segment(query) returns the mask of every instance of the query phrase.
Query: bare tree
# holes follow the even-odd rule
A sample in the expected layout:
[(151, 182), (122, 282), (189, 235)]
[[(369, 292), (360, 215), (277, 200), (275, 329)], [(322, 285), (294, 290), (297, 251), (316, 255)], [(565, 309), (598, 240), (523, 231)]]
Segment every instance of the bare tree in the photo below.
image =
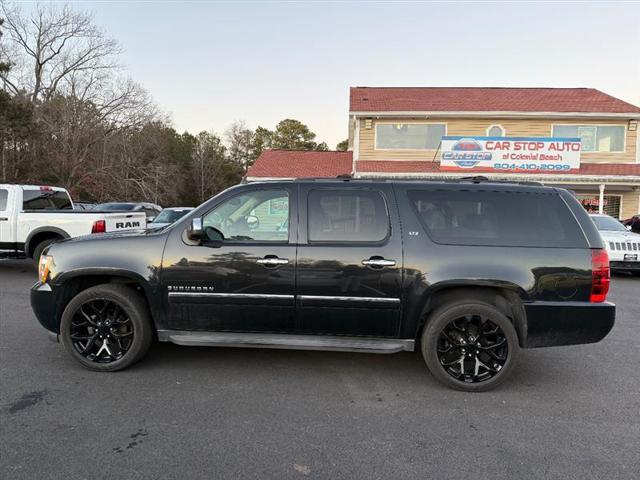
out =
[(123, 130), (140, 128), (157, 117), (158, 112), (147, 92), (133, 81), (123, 76), (117, 61), (121, 50), (117, 42), (107, 37), (94, 23), (89, 14), (72, 10), (69, 6), (37, 5), (32, 12), (26, 13), (18, 5), (0, 0), (0, 14), (5, 16), (3, 45), (1, 51), (11, 68), (0, 69), (0, 77), (7, 92), (30, 100), (33, 107), (34, 121), (38, 126), (38, 135), (28, 139), (28, 155), (20, 156), (21, 160), (44, 172), (47, 180), (76, 191), (85, 190), (104, 174), (106, 146), (110, 137)]
[(3, 52), (12, 64), (11, 70), (0, 74), (6, 89), (15, 94), (25, 90), (33, 103), (41, 98), (47, 99), (57, 93), (68, 94), (71, 84), (71, 78), (76, 85), (82, 76), (86, 85), (92, 85), (100, 76), (100, 71), (112, 71), (118, 68), (117, 59), (122, 50), (116, 41), (107, 37), (94, 23), (92, 17), (87, 13), (74, 11), (67, 5), (61, 6), (38, 4), (31, 13), (25, 14), (19, 5), (2, 0), (0, 4), (0, 11), (5, 18), (4, 28), (8, 39), (3, 47)]
[(247, 127), (245, 121), (234, 121), (225, 132), (224, 136), (227, 146), (229, 158), (241, 166), (244, 173), (256, 158), (253, 154), (254, 132)]
[(193, 152), (193, 161), (196, 168), (196, 174), (199, 193), (199, 200), (202, 202), (211, 196), (211, 192), (215, 192), (217, 186), (218, 180), (217, 176), (221, 168), (225, 163), (225, 153), (226, 149), (222, 144), (221, 139), (213, 133), (202, 131), (196, 137), (196, 141)]

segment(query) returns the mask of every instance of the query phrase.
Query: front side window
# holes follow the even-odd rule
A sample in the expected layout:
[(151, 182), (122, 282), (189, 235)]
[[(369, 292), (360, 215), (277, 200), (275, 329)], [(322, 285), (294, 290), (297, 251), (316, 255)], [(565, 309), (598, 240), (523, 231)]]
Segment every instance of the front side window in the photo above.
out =
[(384, 240), (389, 234), (389, 219), (385, 201), (379, 192), (364, 190), (328, 190), (314, 190), (309, 193), (308, 200), (308, 225), (309, 241), (314, 242), (378, 242)]
[(207, 227), (213, 227), (222, 233), (226, 241), (241, 242), (288, 242), (289, 196), (287, 190), (273, 190), (260, 190), (244, 193), (228, 199), (208, 213), (203, 217), (203, 226), (206, 235)]
[(23, 190), (23, 210), (45, 210), (68, 209), (72, 209), (71, 201), (68, 194), (64, 191), (57, 191), (46, 189), (40, 189), (38, 190)]
[(573, 138), (578, 137), (581, 139), (581, 152), (624, 152), (624, 144), (625, 126), (580, 125), (553, 125), (553, 137)]
[(7, 206), (8, 190), (4, 189), (0, 189), (0, 211), (2, 211), (6, 210)]
[(445, 124), (409, 124), (405, 123), (389, 124), (386, 123), (382, 124), (376, 124), (376, 149), (395, 150), (409, 149), (410, 150), (434, 150), (438, 148), (440, 144), (442, 136), (446, 134), (446, 128)]
[(161, 211), (155, 219), (153, 223), (174, 223), (188, 213), (191, 210), (176, 210), (166, 209)]
[(580, 227), (560, 197), (556, 194), (531, 192), (478, 190), (470, 191), (460, 191), (445, 189), (414, 190), (407, 193), (421, 222), (434, 242), (442, 244), (457, 245), (513, 246), (534, 247), (561, 247), (574, 248), (586, 246)]

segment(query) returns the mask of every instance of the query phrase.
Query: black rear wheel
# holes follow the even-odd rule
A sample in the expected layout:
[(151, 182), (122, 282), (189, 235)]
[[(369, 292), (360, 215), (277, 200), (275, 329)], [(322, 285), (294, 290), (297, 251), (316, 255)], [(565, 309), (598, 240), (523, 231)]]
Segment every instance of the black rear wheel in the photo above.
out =
[(467, 391), (485, 391), (496, 387), (504, 381), (513, 368), (519, 351), (517, 334), (510, 320), (501, 312), (491, 305), (466, 301), (461, 301), (445, 305), (431, 315), (422, 337), (422, 353), (431, 372), (441, 382), (456, 389)]
[(60, 240), (60, 238), (48, 238), (44, 240), (37, 244), (33, 250), (32, 259), (34, 266), (38, 267), (40, 258), (45, 248), (54, 243)]
[(63, 313), (60, 331), (61, 340), (68, 352), (86, 368), (99, 371), (114, 371), (126, 368), (141, 358), (149, 348), (152, 338), (152, 328), (146, 304), (140, 294), (133, 289), (123, 285), (112, 285), (108, 284), (93, 287), (82, 292), (72, 299)]

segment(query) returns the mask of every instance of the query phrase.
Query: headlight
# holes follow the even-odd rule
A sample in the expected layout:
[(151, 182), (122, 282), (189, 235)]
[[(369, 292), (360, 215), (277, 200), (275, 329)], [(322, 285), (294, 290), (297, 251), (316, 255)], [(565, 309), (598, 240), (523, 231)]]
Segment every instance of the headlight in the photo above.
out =
[(41, 283), (46, 283), (50, 272), (50, 268), (53, 263), (53, 257), (49, 255), (42, 255), (39, 261), (39, 265), (38, 278)]

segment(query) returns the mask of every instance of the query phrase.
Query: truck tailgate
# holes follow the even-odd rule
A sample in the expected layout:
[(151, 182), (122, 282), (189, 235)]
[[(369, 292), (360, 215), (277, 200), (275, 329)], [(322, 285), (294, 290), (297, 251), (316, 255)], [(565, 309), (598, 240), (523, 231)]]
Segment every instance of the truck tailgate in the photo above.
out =
[(135, 229), (142, 229), (146, 228), (146, 216), (143, 212), (127, 213), (121, 212), (123, 213), (113, 213), (105, 214), (106, 228), (107, 232), (128, 230)]

